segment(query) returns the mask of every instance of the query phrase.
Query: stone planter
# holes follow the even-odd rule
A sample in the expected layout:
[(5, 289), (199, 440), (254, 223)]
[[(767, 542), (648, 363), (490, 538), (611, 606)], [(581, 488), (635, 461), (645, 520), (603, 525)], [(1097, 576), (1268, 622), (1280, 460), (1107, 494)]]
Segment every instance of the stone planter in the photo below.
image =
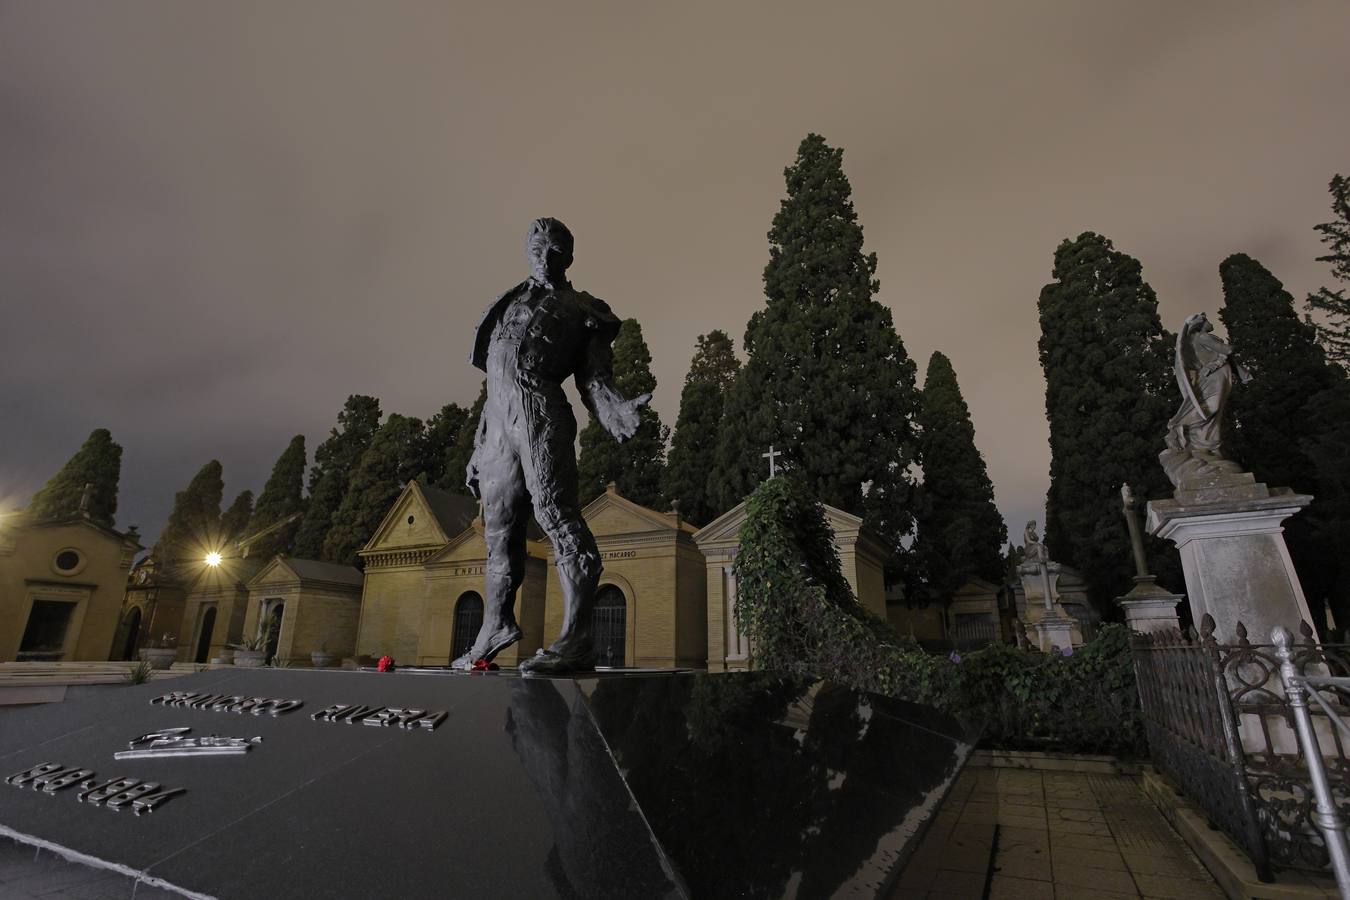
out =
[(234, 654), (234, 665), (238, 667), (262, 667), (266, 660), (266, 650), (236, 650)]
[(333, 654), (325, 651), (315, 651), (311, 653), (312, 666), (315, 668), (326, 668), (334, 665), (336, 658)]
[(152, 669), (161, 670), (168, 670), (177, 657), (177, 648), (143, 648), (138, 651), (139, 658), (143, 661), (148, 662)]

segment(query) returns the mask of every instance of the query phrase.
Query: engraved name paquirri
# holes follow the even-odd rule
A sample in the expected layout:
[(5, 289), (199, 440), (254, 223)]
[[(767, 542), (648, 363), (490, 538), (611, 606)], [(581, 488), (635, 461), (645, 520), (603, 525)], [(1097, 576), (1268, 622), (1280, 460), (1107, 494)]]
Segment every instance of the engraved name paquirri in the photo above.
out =
[(173, 797), (187, 792), (182, 788), (167, 788), (159, 783), (124, 777), (113, 778), (100, 784), (93, 770), (51, 762), (41, 764), (6, 777), (5, 783), (21, 789), (28, 787), (51, 795), (78, 785), (76, 797), (81, 802), (116, 810), (131, 809), (136, 816), (153, 811)]

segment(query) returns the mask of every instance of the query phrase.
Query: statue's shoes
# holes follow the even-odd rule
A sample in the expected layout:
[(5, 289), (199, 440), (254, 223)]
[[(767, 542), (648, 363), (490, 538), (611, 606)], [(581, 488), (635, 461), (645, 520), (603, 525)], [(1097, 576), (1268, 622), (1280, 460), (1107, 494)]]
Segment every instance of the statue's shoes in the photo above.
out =
[(566, 656), (551, 650), (540, 649), (534, 656), (519, 663), (518, 668), (523, 675), (561, 675), (594, 672), (597, 655), (593, 650), (578, 655)]
[(520, 640), (524, 636), (521, 630), (517, 625), (513, 624), (508, 627), (495, 632), (490, 639), (486, 649), (480, 651), (476, 642), (468, 652), (452, 661), (450, 665), (454, 668), (469, 671), (474, 668), (474, 664), (480, 660), (489, 662), (503, 650)]

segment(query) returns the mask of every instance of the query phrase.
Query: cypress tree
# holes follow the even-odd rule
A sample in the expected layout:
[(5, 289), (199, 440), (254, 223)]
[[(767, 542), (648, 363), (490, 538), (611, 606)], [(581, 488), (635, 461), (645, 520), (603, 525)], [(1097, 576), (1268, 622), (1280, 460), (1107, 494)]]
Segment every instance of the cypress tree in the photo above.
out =
[(196, 473), (185, 490), (176, 493), (172, 510), (155, 548), (154, 555), (168, 564), (182, 564), (189, 567), (201, 561), (209, 552), (222, 552), (221, 527), (221, 503), (223, 495), (222, 465), (217, 461), (212, 459)]
[(419, 419), (392, 414), (375, 433), (355, 469), (324, 541), (322, 558), (328, 561), (356, 565), (360, 563), (357, 553), (369, 540), (408, 480), (417, 475), (412, 470), (420, 464), (420, 445), (423, 439), (423, 424)]
[[(305, 439), (303, 435), (295, 435), (278, 458), (258, 500), (247, 528), (247, 536), (257, 535), (286, 518), (302, 511), (305, 507), (302, 495), (306, 460)], [(299, 530), (299, 522), (295, 521), (250, 543), (247, 548), (247, 555), (267, 560), (279, 553), (289, 553)]]
[(748, 359), (727, 394), (713, 489), (716, 506), (724, 510), (740, 502), (769, 472), (761, 456), (772, 444), (785, 453), (784, 461), (817, 500), (859, 515), (892, 547), (897, 561), (904, 558), (902, 539), (912, 528), (910, 465), (914, 454), (912, 420), (918, 405), (914, 365), (894, 328), (890, 310), (874, 300), (876, 255), (863, 252), (863, 232), (850, 198), (851, 188), (842, 168), (842, 150), (828, 146), (820, 135), (810, 134), (801, 142), (794, 164), (785, 170), (787, 193), (769, 231), (770, 258), (764, 272), (766, 303), (749, 321), (743, 342)]
[(719, 329), (699, 337), (682, 392), (679, 411), (664, 479), (664, 494), (673, 501), (679, 501), (682, 517), (697, 525), (706, 524), (722, 512), (709, 495), (709, 482), (716, 463), (716, 447), (723, 417), (724, 398), (739, 369), (731, 338)]
[[(579, 460), (580, 502), (584, 505), (604, 491), (606, 485), (613, 480), (623, 496), (644, 506), (660, 509), (663, 503), (661, 484), (664, 470), (664, 450), (668, 432), (654, 409), (647, 405), (640, 410), (640, 423), (633, 437), (621, 443), (608, 434), (593, 416), (580, 435), (581, 452)], [(623, 321), (613, 344), (613, 369), (615, 386), (626, 398), (655, 391), (656, 380), (651, 371), (651, 356), (638, 322), (631, 318)]]
[(982, 455), (976, 446), (973, 424), (949, 358), (937, 351), (930, 358), (922, 391), (922, 402), (918, 419), (921, 430), (919, 457), (923, 469), (922, 502), (918, 516), (915, 555), (919, 571), (924, 579), (924, 598), (945, 603), (973, 575), (1000, 585), (1005, 567), (1001, 550), (1007, 538), (1006, 526), (994, 503), (994, 492)]
[(422, 462), (419, 468), (418, 477), (423, 479), (425, 483), (434, 485), (443, 482), (454, 457), (459, 436), (469, 418), (469, 411), (454, 403), (448, 403), (426, 423), (422, 452)]
[(1314, 495), (1313, 505), (1285, 522), (1285, 539), (1312, 611), (1319, 616), (1323, 600), (1330, 601), (1338, 619), (1350, 623), (1350, 596), (1342, 592), (1341, 558), (1346, 545), (1336, 543), (1341, 530), (1336, 500), (1350, 488), (1350, 471), (1328, 463), (1337, 454), (1331, 445), (1341, 426), (1326, 411), (1341, 408), (1348, 388), (1343, 370), (1327, 360), (1313, 325), (1298, 318), (1293, 298), (1274, 275), (1247, 254), (1233, 254), (1219, 265), (1225, 301), (1220, 313), (1237, 357), (1252, 372), (1252, 381), (1234, 389), (1229, 405), (1234, 455), (1264, 483)]
[(465, 484), (466, 470), (474, 449), (474, 444), (483, 408), (486, 402), (486, 381), (481, 384), (479, 394), (458, 431), (452, 445), (447, 448), (444, 469), (440, 479), (429, 479), (434, 486), (466, 495), (469, 493)]
[(315, 464), (311, 469), (309, 483), (310, 498), (293, 547), (294, 556), (319, 560), (322, 556), (325, 537), (333, 525), (334, 517), (343, 500), (351, 475), (379, 425), (381, 413), (378, 399), (364, 395), (350, 395), (338, 417), (338, 426), (331, 430), (329, 437), (315, 450)]
[(86, 485), (92, 485), (87, 512), (93, 521), (109, 527), (114, 525), (120, 475), (122, 447), (113, 441), (108, 429), (100, 428), (93, 431), (81, 447), (63, 466), (32, 498), (26, 510), (28, 514), (42, 520), (58, 520), (78, 515)]
[[(1129, 482), (1137, 496), (1153, 498), (1169, 495), (1172, 487), (1157, 459), (1177, 393), (1171, 370), (1172, 346), (1158, 316), (1156, 294), (1143, 278), (1139, 261), (1115, 249), (1107, 238), (1087, 231), (1074, 240), (1061, 242), (1054, 255), (1053, 281), (1042, 289), (1038, 304), (1041, 328), (1039, 354), (1046, 380), (1046, 408), (1050, 431), (1051, 463), (1045, 541), (1054, 560), (1079, 568), (1088, 583), (1090, 597), (1101, 607), (1128, 589), (1133, 573), (1130, 544), (1119, 501), (1120, 484)], [(1153, 546), (1153, 570), (1164, 582), (1174, 580), (1177, 566), (1174, 550)]]
[(220, 533), (223, 544), (227, 546), (245, 536), (246, 529), (254, 510), (254, 496), (252, 490), (244, 490), (237, 495), (235, 499), (222, 515), (220, 521)]
[[(1318, 261), (1331, 263), (1333, 277), (1342, 282), (1350, 283), (1350, 180), (1338, 174), (1331, 179), (1329, 190), (1332, 196), (1333, 220), (1314, 227), (1322, 234), (1321, 241), (1331, 250), (1328, 254), (1317, 257)], [(1350, 363), (1350, 300), (1344, 288), (1333, 291), (1326, 286), (1308, 296), (1307, 309), (1324, 313), (1328, 320), (1326, 324), (1318, 327), (1318, 337), (1328, 356), (1343, 366)]]

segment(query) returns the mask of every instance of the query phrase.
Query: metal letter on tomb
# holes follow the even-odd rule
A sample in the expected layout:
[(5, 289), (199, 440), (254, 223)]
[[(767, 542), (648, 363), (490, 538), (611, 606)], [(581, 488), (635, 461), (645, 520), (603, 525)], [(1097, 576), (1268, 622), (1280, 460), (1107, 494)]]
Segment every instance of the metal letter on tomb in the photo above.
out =
[(244, 755), (263, 740), (260, 736), (249, 738), (222, 737), (215, 735), (203, 737), (185, 737), (190, 727), (175, 727), (145, 734), (130, 741), (128, 750), (116, 752), (113, 757), (119, 760), (158, 757)]

